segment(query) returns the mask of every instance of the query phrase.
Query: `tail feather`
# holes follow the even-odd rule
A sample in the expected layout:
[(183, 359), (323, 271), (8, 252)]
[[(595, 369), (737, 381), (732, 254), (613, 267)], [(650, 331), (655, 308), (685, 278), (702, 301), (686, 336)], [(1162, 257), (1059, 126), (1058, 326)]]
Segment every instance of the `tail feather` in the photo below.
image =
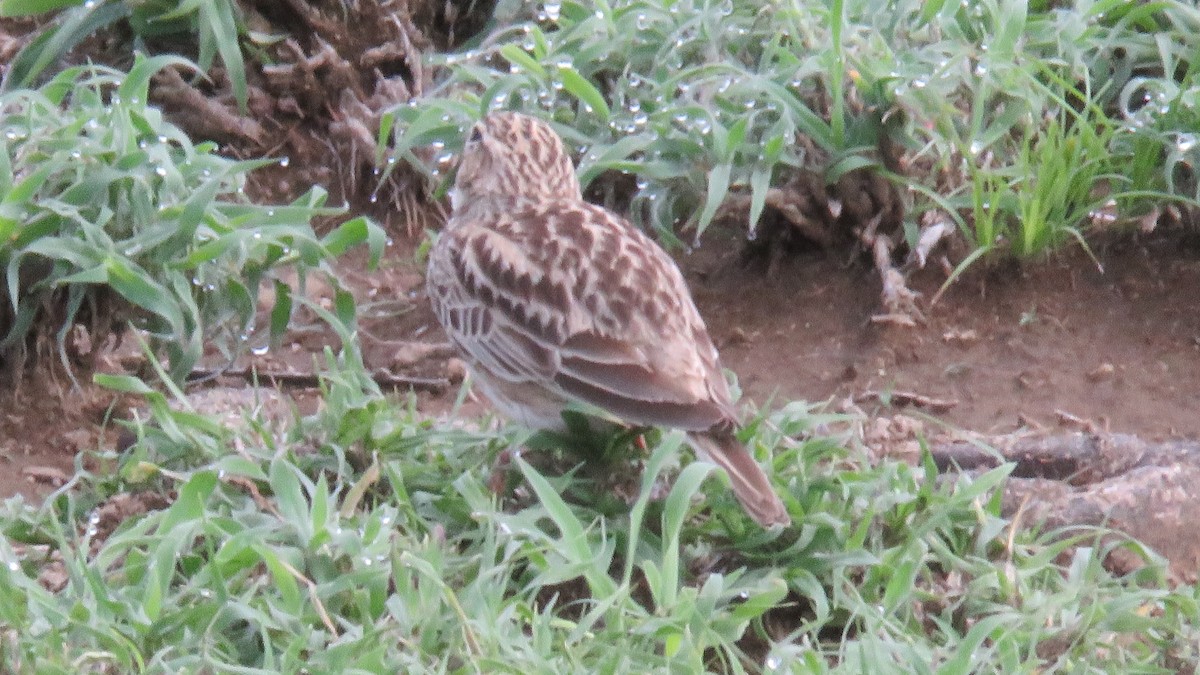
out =
[(751, 455), (730, 433), (691, 433), (688, 440), (702, 457), (721, 467), (728, 474), (734, 494), (749, 516), (763, 527), (778, 525), (788, 526), (792, 523), (784, 505), (776, 493), (767, 476)]

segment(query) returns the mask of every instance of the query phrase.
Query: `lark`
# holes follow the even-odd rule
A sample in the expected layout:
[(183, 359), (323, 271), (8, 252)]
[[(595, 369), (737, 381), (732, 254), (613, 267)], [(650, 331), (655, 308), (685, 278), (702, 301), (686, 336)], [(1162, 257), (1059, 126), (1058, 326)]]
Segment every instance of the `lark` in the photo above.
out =
[(574, 168), (559, 136), (545, 122), (520, 114), (496, 111), (474, 125), (468, 135), (451, 195), (452, 215), (429, 255), (427, 290), (439, 322), (466, 363), (473, 380), (501, 414), (530, 428), (565, 431), (563, 409), (574, 405), (613, 416), (630, 425), (683, 429), (698, 455), (721, 467), (728, 475), (735, 495), (751, 518), (764, 527), (791, 524), (786, 509), (762, 469), (736, 438), (737, 419), (717, 352), (677, 265), (659, 245), (620, 216), (583, 200)]

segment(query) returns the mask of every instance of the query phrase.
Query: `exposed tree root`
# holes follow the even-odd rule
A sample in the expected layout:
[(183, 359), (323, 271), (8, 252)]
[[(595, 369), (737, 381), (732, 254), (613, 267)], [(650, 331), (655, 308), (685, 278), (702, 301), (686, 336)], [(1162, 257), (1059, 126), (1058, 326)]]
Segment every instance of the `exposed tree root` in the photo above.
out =
[[(930, 449), (935, 462), (942, 471), (991, 469), (1006, 461), (1016, 464), (1003, 496), (1003, 511), (1010, 515), (1024, 509), (1023, 519), (1046, 528), (1073, 528), (1095, 526), (1125, 531), (1151, 546), (1169, 560), (1174, 578), (1183, 582), (1195, 582), (1200, 565), (1200, 538), (1194, 524), (1200, 521), (1200, 499), (1195, 498), (1195, 486), (1200, 484), (1200, 441), (1149, 442), (1128, 434), (1075, 433), (1062, 435), (1017, 435), (935, 444)], [(1140, 566), (1142, 557), (1127, 549), (1119, 549), (1111, 564), (1122, 572)]]
[(221, 100), (212, 98), (184, 80), (175, 66), (161, 69), (154, 77), (154, 98), (173, 118), (176, 123), (185, 128), (195, 137), (209, 139), (222, 143), (235, 142), (260, 147), (266, 137), (264, 129), (255, 119), (236, 114), (236, 108)]

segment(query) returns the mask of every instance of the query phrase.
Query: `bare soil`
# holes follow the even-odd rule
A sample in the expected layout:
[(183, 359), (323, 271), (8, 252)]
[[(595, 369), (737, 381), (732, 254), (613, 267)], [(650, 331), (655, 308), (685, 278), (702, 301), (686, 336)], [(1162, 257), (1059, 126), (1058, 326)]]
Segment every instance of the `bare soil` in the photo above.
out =
[[(926, 314), (927, 322), (914, 329), (875, 323), (870, 318), (879, 311), (879, 277), (869, 265), (842, 261), (819, 253), (797, 256), (774, 268), (770, 279), (744, 263), (738, 246), (712, 242), (685, 261), (695, 296), (722, 353), (725, 366), (737, 373), (748, 399), (761, 402), (770, 398), (820, 400), (853, 397), (868, 408), (873, 400), (900, 402), (912, 393), (948, 425), (986, 433), (1003, 433), (1025, 428), (1092, 425), (1095, 429), (1139, 434), (1153, 439), (1200, 436), (1200, 253), (1176, 237), (1124, 243), (1096, 252), (1104, 272), (1080, 250), (1040, 262), (972, 272), (952, 285)], [(931, 299), (946, 278), (939, 272), (927, 271), (911, 276), (910, 285)]]

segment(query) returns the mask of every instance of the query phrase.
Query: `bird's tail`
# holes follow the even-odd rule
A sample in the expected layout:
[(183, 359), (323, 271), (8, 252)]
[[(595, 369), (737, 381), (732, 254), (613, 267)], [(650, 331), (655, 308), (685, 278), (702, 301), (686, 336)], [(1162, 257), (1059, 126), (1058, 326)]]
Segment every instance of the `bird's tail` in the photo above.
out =
[(703, 458), (721, 467), (729, 476), (734, 494), (749, 516), (763, 527), (778, 525), (788, 526), (792, 523), (784, 505), (776, 493), (767, 476), (747, 450), (729, 432), (689, 433), (690, 443)]

